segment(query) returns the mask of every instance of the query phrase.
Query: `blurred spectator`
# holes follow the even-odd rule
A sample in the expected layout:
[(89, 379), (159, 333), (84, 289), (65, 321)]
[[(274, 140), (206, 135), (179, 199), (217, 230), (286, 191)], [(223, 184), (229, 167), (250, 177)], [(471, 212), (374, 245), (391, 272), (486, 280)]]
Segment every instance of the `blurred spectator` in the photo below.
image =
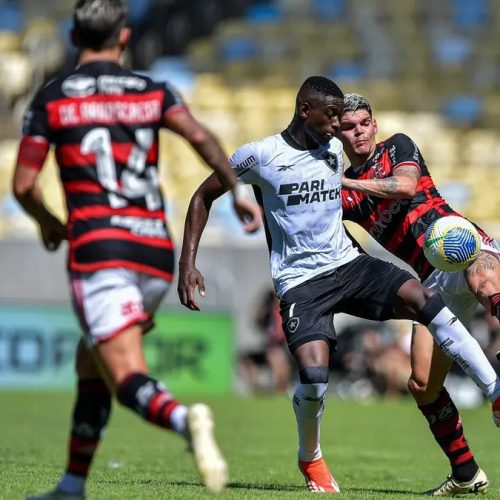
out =
[[(257, 311), (255, 321), (257, 328), (265, 337), (262, 350), (244, 354), (239, 359), (240, 374), (248, 389), (253, 392), (270, 392), (285, 393), (290, 383), (292, 372), (292, 362), (288, 350), (285, 337), (283, 332), (278, 300), (273, 289), (269, 289), (262, 294), (261, 301)], [(262, 367), (268, 368), (270, 375), (270, 379), (267, 383), (263, 380)]]
[(481, 306), (477, 311), (475, 316), (471, 323), (470, 328), (471, 333), (478, 341), (483, 348), (490, 362), (500, 376), (500, 363), (495, 354), (500, 350), (500, 324), (497, 318), (491, 315), (489, 311), (485, 311)]
[(336, 374), (333, 379), (335, 385), (340, 396), (348, 398), (362, 399), (381, 394), (391, 396), (407, 393), (407, 383), (411, 370), (409, 353), (407, 347), (403, 346), (395, 332), (388, 324), (362, 323), (351, 324), (339, 332), (338, 351), (332, 356), (331, 368)]

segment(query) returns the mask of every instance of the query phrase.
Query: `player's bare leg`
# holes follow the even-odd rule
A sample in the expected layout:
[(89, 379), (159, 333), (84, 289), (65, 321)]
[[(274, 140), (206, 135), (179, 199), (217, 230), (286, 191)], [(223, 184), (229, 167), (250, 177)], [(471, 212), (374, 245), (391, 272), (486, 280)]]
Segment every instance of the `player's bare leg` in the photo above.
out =
[(408, 387), (422, 413), (428, 421), (430, 430), (450, 462), (452, 473), (441, 485), (427, 492), (430, 496), (451, 496), (460, 493), (469, 493), (486, 492), (488, 485), (488, 479), (476, 462), (464, 435), (462, 423), (457, 409), (443, 385), (452, 362), (437, 345), (427, 328), (421, 325), (416, 325), (413, 333), (411, 355), (412, 374), (408, 383)]
[[(464, 272), (468, 287), (479, 301), (491, 315), (500, 320), (500, 260), (499, 256), (485, 251), (481, 251), (476, 261)], [(500, 428), (500, 397), (492, 402), (493, 420), (496, 426)]]
[(426, 326), (439, 346), (447, 356), (454, 360), (475, 383), (492, 403), (500, 399), (500, 380), (478, 343), (469, 333), (457, 317), (448, 309), (439, 295), (424, 287), (416, 280), (412, 279), (407, 281), (400, 287), (395, 305), (396, 318), (405, 319), (413, 319)]
[(320, 444), (320, 424), (324, 406), (324, 400), (328, 384), (329, 366), (329, 345), (324, 340), (316, 340), (304, 344), (298, 347), (294, 354), (299, 370), (300, 382), (297, 386), (293, 399), (293, 406), (296, 417), (299, 437), (299, 468), (304, 476), (308, 489), (312, 492), (338, 493), (340, 490), (322, 456)]
[(213, 435), (214, 425), (211, 410), (205, 404), (196, 404), (189, 408), (179, 403), (163, 384), (148, 375), (142, 347), (142, 329), (138, 324), (129, 328), (110, 340), (99, 345), (94, 351), (94, 356), (117, 396), (118, 401), (150, 422), (163, 428), (173, 430), (187, 439), (193, 452), (198, 471), (207, 490), (213, 493), (217, 493), (223, 490), (228, 481), (227, 465)]

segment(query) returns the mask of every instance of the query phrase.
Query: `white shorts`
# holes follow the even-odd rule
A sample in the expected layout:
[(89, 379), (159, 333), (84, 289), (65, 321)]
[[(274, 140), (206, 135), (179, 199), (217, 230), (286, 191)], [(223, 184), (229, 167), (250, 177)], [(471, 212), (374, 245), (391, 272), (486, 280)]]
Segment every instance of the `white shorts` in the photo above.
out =
[[(445, 304), (459, 319), (462, 323), (467, 327), (473, 317), (478, 305), (478, 300), (468, 287), (465, 276), (465, 272), (446, 272), (434, 270), (428, 278), (423, 283), (424, 286), (440, 294)], [(500, 259), (500, 247), (496, 241), (490, 239), (486, 241), (483, 238), (481, 249), (488, 252), (496, 255)]]
[(85, 335), (85, 339), (88, 345), (92, 346), (110, 339), (128, 327), (134, 324), (141, 324), (145, 332), (152, 327), (152, 317), (169, 288), (170, 283), (165, 280), (123, 268), (113, 268), (90, 273), (70, 273), (71, 291), (73, 305)]

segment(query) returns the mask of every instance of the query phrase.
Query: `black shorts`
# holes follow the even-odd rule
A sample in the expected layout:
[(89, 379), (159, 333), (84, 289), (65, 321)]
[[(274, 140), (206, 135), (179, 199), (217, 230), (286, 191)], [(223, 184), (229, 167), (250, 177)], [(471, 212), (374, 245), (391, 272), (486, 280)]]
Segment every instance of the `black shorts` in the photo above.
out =
[(398, 290), (407, 281), (416, 278), (408, 272), (388, 262), (377, 259), (367, 255), (361, 255), (352, 261), (332, 271), (327, 272), (289, 290), (281, 297), (280, 310), (285, 334), (289, 348), (292, 353), (302, 344), (319, 339), (327, 341), (334, 350), (336, 343), (336, 335), (333, 321), (335, 313), (344, 313), (370, 320), (383, 321), (395, 318), (394, 305)]

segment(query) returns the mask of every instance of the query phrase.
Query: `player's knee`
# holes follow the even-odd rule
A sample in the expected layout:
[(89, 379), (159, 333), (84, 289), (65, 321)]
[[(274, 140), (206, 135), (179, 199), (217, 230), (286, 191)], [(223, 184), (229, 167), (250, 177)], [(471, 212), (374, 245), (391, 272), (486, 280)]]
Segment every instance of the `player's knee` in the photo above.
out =
[(439, 394), (443, 387), (441, 383), (433, 382), (425, 377), (419, 377), (412, 373), (407, 385), (409, 391), (415, 400), (419, 405), (429, 404), (435, 401), (439, 396)]
[(412, 374), (409, 379), (407, 385), (409, 392), (414, 396), (419, 396), (425, 394), (427, 390), (428, 386), (428, 379), (420, 378)]
[(328, 385), (329, 373), (329, 368), (326, 366), (314, 366), (310, 367), (306, 367), (299, 370), (300, 388), (300, 394), (313, 400), (322, 400), (325, 396)]
[(446, 307), (443, 300), (440, 295), (434, 292), (423, 287), (425, 291), (427, 297), (422, 307), (418, 310), (416, 319), (422, 324), (426, 326), (430, 324), (435, 317)]

